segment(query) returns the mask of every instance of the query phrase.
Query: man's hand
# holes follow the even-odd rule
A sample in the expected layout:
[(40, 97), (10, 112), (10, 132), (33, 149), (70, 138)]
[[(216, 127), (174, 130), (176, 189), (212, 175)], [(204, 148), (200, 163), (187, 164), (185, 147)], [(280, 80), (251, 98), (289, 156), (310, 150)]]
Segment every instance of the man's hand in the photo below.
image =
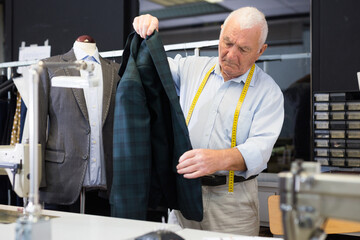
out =
[(146, 36), (150, 36), (156, 29), (158, 31), (159, 26), (159, 22), (157, 18), (151, 15), (147, 14), (145, 15), (141, 15), (135, 18), (134, 17), (133, 25), (134, 29), (142, 38), (146, 38)]
[(215, 173), (216, 171), (225, 170), (231, 170), (246, 171), (246, 166), (244, 160), (241, 154), (237, 148), (232, 148), (230, 149), (219, 150), (203, 149), (196, 149), (185, 152), (180, 158), (177, 167), (177, 172), (180, 174), (184, 174), (184, 178), (196, 178)]

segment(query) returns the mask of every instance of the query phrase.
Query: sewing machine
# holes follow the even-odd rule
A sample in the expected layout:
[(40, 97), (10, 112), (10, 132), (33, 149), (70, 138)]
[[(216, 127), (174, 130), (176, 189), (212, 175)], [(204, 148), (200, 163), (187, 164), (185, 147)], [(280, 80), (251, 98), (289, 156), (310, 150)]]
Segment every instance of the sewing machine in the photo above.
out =
[(290, 172), (279, 173), (280, 185), (280, 207), (283, 217), (284, 234), (285, 240), (302, 240), (307, 239), (316, 240), (325, 239), (326, 235), (321, 228), (327, 218), (334, 218), (355, 221), (360, 221), (360, 175), (348, 174), (339, 174), (321, 173), (319, 163), (311, 162), (293, 162)]
[(23, 216), (18, 219), (16, 227), (16, 240), (45, 239), (51, 239), (51, 225), (47, 218), (41, 215), (41, 206), (39, 203), (39, 195), (38, 191), (41, 178), (41, 147), (38, 140), (38, 107), (39, 101), (38, 97), (39, 81), (39, 75), (43, 70), (44, 67), (52, 67), (75, 68), (84, 72), (84, 77), (70, 78), (64, 77), (52, 78), (52, 85), (58, 87), (76, 87), (80, 88), (89, 87), (93, 87), (98, 85), (98, 79), (92, 74), (95, 67), (93, 64), (89, 64), (83, 61), (52, 63), (46, 63), (42, 61), (30, 66), (27, 70), (23, 72), (25, 81), (30, 85), (25, 92), (29, 92), (28, 112), (29, 118), (29, 144), (17, 144), (14, 146), (0, 146), (0, 168), (4, 168), (9, 177), (14, 190), (20, 197), (28, 197), (28, 202), (24, 212)]
[[(29, 149), (29, 144), (16, 144), (15, 146), (11, 145), (6, 145), (0, 146), (0, 168), (3, 168), (6, 172), (13, 187), (13, 189), (18, 196), (25, 198), (29, 196), (30, 186), (30, 176)], [(39, 157), (38, 162), (38, 183), (41, 178), (41, 157)], [(38, 145), (38, 151), (41, 152), (40, 145)]]
[[(37, 108), (38, 101), (36, 93), (30, 92), (29, 99), (23, 99), (31, 109), (31, 107), (36, 111), (29, 111), (30, 125), (30, 144), (21, 144), (0, 146), (0, 168), (5, 169), (15, 192), (20, 197), (28, 197), (30, 190), (30, 146), (37, 141), (37, 117), (38, 117)], [(98, 79), (94, 77), (93, 72), (95, 67), (94, 64), (90, 64), (83, 61), (79, 61), (67, 63), (47, 63), (40, 61), (23, 71), (23, 80), (24, 86), (20, 95), (28, 96), (28, 90), (39, 82), (39, 74), (42, 70), (44, 66), (53, 67), (76, 68), (83, 72), (84, 77), (78, 76), (73, 77), (65, 76), (60, 76), (52, 78), (52, 87), (68, 87), (75, 88), (94, 87), (98, 85)], [(36, 184), (38, 187), (41, 177), (41, 153), (41, 148), (39, 144), (37, 149), (32, 149), (32, 151), (38, 150), (34, 156), (37, 160), (36, 169)], [(32, 80), (36, 82), (36, 84), (31, 84)]]

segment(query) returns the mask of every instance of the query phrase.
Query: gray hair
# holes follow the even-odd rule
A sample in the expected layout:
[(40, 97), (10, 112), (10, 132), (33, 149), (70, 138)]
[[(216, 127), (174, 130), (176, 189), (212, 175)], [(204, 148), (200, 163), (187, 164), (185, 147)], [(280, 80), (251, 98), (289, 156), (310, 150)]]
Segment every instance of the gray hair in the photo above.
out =
[(233, 17), (235, 17), (236, 18), (239, 25), (242, 29), (247, 29), (251, 28), (255, 26), (260, 26), (261, 30), (261, 34), (259, 40), (260, 47), (265, 43), (268, 33), (268, 27), (267, 22), (263, 13), (256, 8), (254, 7), (244, 7), (233, 11), (229, 15), (225, 20), (224, 22), (224, 26), (225, 26), (229, 19)]

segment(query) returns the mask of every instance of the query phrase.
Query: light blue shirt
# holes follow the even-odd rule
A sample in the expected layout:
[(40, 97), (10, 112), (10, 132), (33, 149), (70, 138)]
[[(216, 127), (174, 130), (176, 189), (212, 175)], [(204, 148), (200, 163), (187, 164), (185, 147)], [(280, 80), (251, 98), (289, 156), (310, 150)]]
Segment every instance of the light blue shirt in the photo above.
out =
[[(97, 47), (93, 55), (95, 61), (89, 59), (84, 59), (88, 54), (83, 50), (81, 48), (77, 48), (74, 43), (74, 51), (77, 61), (82, 59), (87, 62), (93, 63), (95, 67), (93, 74), (99, 79), (99, 85), (96, 87), (84, 88), (84, 94), (87, 108), (88, 112), (89, 122), (91, 130), (90, 137), (90, 149), (88, 166), (86, 172), (84, 179), (83, 186), (85, 187), (89, 187), (106, 188), (106, 180), (105, 165), (103, 145), (102, 136), (102, 113), (103, 91), (103, 80), (102, 71), (99, 56)], [(85, 74), (81, 70), (81, 75)]]
[[(225, 82), (221, 74), (218, 62), (218, 58), (212, 57), (197, 57), (193, 56), (182, 58), (179, 54), (174, 59), (168, 58), (170, 67), (172, 74), (180, 100), (180, 104), (186, 118), (192, 102), (201, 82), (206, 74), (212, 66), (216, 65), (209, 78), (197, 102), (188, 126), (191, 142), (194, 149), (226, 149), (231, 148), (231, 135), (234, 118), (235, 109), (245, 82), (250, 70), (245, 74), (239, 77)], [(273, 147), (280, 133), (284, 118), (283, 95), (281, 90), (272, 78), (256, 65), (256, 67), (249, 88), (241, 109), (238, 120), (236, 140), (237, 147), (244, 158), (247, 168), (246, 172), (235, 171), (235, 174), (246, 177), (258, 174), (267, 167), (267, 163), (270, 158)], [(226, 175), (229, 171), (222, 171), (215, 173), (218, 175)]]

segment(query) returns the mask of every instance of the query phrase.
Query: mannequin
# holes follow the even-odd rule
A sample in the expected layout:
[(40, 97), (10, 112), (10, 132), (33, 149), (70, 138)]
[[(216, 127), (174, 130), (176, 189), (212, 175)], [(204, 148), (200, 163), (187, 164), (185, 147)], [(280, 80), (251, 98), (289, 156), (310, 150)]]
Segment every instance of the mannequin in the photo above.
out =
[(96, 49), (96, 44), (95, 40), (91, 37), (87, 35), (82, 35), (77, 38), (74, 44), (74, 48), (79, 48), (86, 52), (88, 55), (93, 56), (94, 53)]
[(91, 36), (87, 35), (82, 35), (78, 37), (76, 41), (80, 42), (89, 43), (95, 43), (94, 37), (93, 39)]
[(76, 212), (80, 211), (79, 195), (81, 191), (85, 189), (86, 198), (85, 213), (92, 214), (110, 216), (110, 209), (108, 197), (112, 182), (112, 153), (114, 106), (116, 87), (120, 79), (118, 73), (120, 64), (102, 58), (99, 53), (94, 39), (86, 34), (76, 39), (70, 51), (44, 60), (44, 62), (71, 62), (82, 59), (88, 55), (93, 57), (96, 61), (94, 74), (100, 77), (99, 86), (91, 88), (60, 88), (51, 86), (51, 78), (58, 76), (81, 76), (80, 70), (54, 67), (45, 68), (40, 77), (39, 90), (39, 97), (42, 103), (39, 110), (39, 141), (42, 145), (43, 163), (43, 175), (40, 189), (40, 201), (45, 203), (46, 209)]

